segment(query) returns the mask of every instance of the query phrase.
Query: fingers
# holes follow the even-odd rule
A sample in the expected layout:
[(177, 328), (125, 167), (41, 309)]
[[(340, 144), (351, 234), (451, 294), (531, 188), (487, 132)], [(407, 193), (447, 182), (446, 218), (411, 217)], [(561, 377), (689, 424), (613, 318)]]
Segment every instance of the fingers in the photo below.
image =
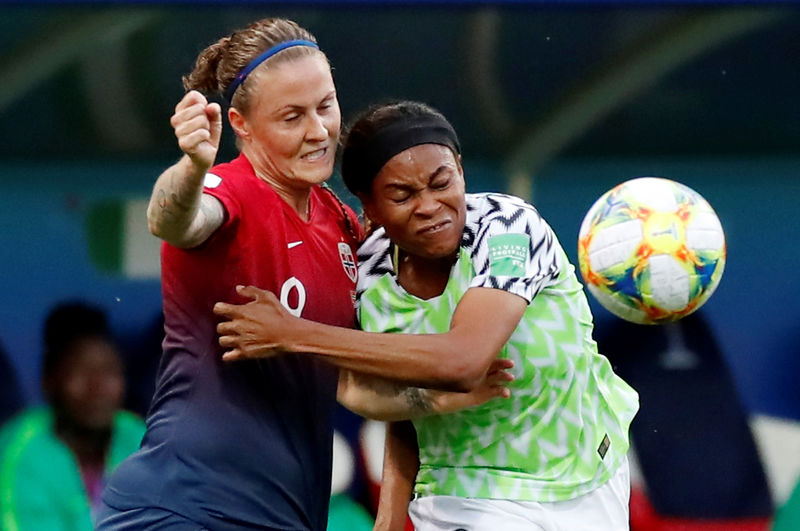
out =
[(211, 139), (212, 131), (211, 132), (212, 124), (205, 112), (204, 106), (200, 105), (195, 105), (184, 110), (172, 116), (170, 122), (173, 127), (175, 135), (179, 142), (182, 148), (187, 148), (193, 140), (195, 145)]
[[(245, 286), (237, 285), (236, 292), (243, 297), (248, 298), (255, 302), (264, 303), (278, 300), (271, 292), (252, 286)], [(217, 315), (231, 320), (241, 316), (242, 313), (240, 309), (243, 305), (232, 304), (221, 302), (217, 302), (213, 308), (213, 312)]]
[(232, 319), (236, 316), (236, 311), (239, 305), (227, 304), (229, 303), (218, 302), (213, 306), (213, 311), (216, 315)]
[(244, 358), (243, 353), (237, 348), (233, 349), (225, 352), (222, 357), (223, 361), (229, 362), (239, 360)]
[(176, 105), (175, 110), (170, 120), (173, 127), (197, 117), (201, 117), (205, 119), (206, 123), (211, 124), (211, 117), (206, 114), (206, 109), (212, 106), (208, 104), (207, 100), (203, 95), (196, 91), (191, 91), (185, 95), (183, 99)]
[(192, 90), (187, 92), (175, 107), (175, 111), (176, 115), (178, 112), (195, 105), (200, 104), (204, 106), (209, 104), (206, 97), (197, 90)]
[(218, 147), (220, 142), (222, 127), (222, 111), (220, 105), (216, 103), (211, 103), (205, 108), (206, 115), (210, 123), (210, 131), (211, 135), (209, 141), (213, 146)]
[(487, 379), (494, 378), (498, 378), (502, 380), (506, 379), (510, 377), (509, 381), (513, 380), (513, 375), (508, 371), (514, 367), (514, 362), (509, 359), (494, 359), (488, 369), (486, 375)]
[(230, 321), (223, 321), (218, 323), (216, 327), (217, 334), (220, 336), (228, 336), (236, 334), (237, 332), (236, 326)]
[(499, 359), (494, 359), (491, 363), (487, 372), (491, 372), (499, 370), (504, 370), (509, 369), (514, 367), (514, 362), (510, 359), (503, 358)]
[(491, 386), (503, 386), (515, 380), (515, 377), (510, 372), (504, 371), (499, 371), (495, 373), (487, 374), (486, 379), (487, 384)]
[(494, 389), (496, 396), (510, 397), (510, 392), (506, 386), (515, 380), (514, 375), (509, 371), (514, 365), (513, 361), (509, 359), (497, 359), (492, 362), (486, 374), (486, 384)]
[(242, 296), (258, 302), (266, 302), (272, 299), (277, 300), (271, 292), (261, 289), (251, 285), (247, 286), (238, 285), (236, 288), (237, 293)]
[(189, 91), (176, 106), (175, 111), (170, 120), (180, 147), (183, 152), (205, 165), (209, 164), (213, 159), (218, 148), (222, 128), (221, 109), (218, 103), (209, 104), (206, 98), (197, 91)]

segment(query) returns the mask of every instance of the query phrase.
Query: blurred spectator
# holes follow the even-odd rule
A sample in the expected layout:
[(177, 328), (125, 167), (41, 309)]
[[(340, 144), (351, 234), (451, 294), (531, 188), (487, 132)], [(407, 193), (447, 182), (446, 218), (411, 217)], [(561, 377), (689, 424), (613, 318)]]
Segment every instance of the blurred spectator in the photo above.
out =
[(777, 513), (773, 529), (773, 531), (795, 531), (800, 530), (800, 480), (795, 487), (792, 494), (785, 504), (781, 507)]
[(109, 333), (105, 315), (97, 309), (78, 302), (69, 302), (55, 307), (46, 319), (44, 330), (44, 355), (42, 367), (42, 387), (48, 406), (27, 409), (9, 421), (0, 432), (0, 528), (7, 531), (93, 530), (92, 510), (98, 501), (105, 477), (115, 465), (138, 447), (145, 427), (139, 417), (119, 410), (125, 390), (122, 362)]
[(644, 492), (632, 485), (631, 500), (631, 530), (636, 531), (652, 531), (712, 529), (759, 531), (767, 529), (773, 512), (771, 496), (765, 474), (748, 421), (748, 417), (718, 343), (701, 312), (696, 312), (676, 322), (657, 326), (637, 325), (617, 319), (596, 330), (599, 350), (608, 357), (617, 372), (640, 393), (641, 410), (631, 426), (632, 440), (644, 481)]
[(327, 531), (372, 531), (374, 522), (373, 518), (363, 505), (353, 499), (348, 494), (335, 494), (331, 496), (328, 521), (327, 527)]
[(0, 344), (0, 426), (2, 424), (21, 409), (24, 403), (21, 390), (14, 367), (8, 358), (5, 351)]

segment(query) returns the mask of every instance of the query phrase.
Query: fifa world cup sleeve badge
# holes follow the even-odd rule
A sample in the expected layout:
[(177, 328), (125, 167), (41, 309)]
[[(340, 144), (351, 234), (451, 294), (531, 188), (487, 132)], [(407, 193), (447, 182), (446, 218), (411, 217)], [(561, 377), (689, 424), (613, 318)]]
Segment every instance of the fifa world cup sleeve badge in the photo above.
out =
[(491, 276), (522, 277), (525, 275), (526, 263), (529, 257), (529, 252), (530, 236), (526, 234), (503, 234), (490, 237), (488, 241)]

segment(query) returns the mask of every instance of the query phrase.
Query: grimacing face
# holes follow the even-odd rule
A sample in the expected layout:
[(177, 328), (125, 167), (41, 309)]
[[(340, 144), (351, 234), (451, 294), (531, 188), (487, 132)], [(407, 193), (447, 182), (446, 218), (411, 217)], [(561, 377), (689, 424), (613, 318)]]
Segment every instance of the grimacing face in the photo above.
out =
[(436, 144), (422, 144), (408, 149), (394, 156), (382, 168), (373, 181), (371, 194), (361, 198), (367, 215), (386, 229), (388, 236), (406, 253), (429, 260), (448, 259), (459, 249), (466, 218), (465, 185), (463, 171), (460, 161), (449, 147)]
[(329, 64), (321, 52), (272, 65), (266, 70), (257, 74), (254, 99), (248, 117), (231, 121), (243, 141), (242, 151), (252, 163), (257, 173), (280, 188), (300, 189), (324, 182), (332, 175), (341, 126), (341, 113)]

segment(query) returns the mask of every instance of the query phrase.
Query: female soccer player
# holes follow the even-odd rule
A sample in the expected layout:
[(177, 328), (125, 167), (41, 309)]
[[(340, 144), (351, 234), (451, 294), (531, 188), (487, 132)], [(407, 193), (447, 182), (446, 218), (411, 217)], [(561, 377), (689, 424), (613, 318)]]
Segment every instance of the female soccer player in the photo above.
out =
[[(346, 368), (368, 372), (388, 353), (395, 357), (397, 375), (409, 370), (408, 363), (422, 354), (444, 374), (461, 374), (466, 388), (494, 358), (509, 358), (516, 362), (510, 400), (492, 401), (466, 411), (415, 419), (416, 440), (396, 436), (405, 430), (389, 429), (377, 528), (401, 529), (408, 509), (417, 530), (490, 529), (517, 530), (619, 530), (628, 528), (628, 427), (638, 408), (638, 395), (614, 373), (592, 339), (592, 317), (582, 288), (554, 233), (531, 205), (504, 194), (466, 194), (459, 143), (452, 127), (442, 115), (421, 103), (404, 102), (372, 108), (355, 121), (346, 139), (342, 163), (344, 182), (362, 201), (366, 215), (377, 227), (360, 247), (359, 320), (365, 332), (339, 329), (291, 317), (273, 298), (251, 287), (240, 291), (257, 299), (246, 305), (217, 304), (217, 312), (233, 320), (217, 326), (229, 360), (273, 355), (278, 352), (312, 353)], [(426, 409), (425, 390), (407, 389), (408, 398)], [(409, 507), (412, 484), (415, 496)]]
[[(119, 467), (105, 489), (99, 529), (211, 529), (218, 531), (248, 528), (324, 530), (327, 524), (332, 452), (332, 425), (339, 371), (323, 360), (310, 357), (281, 357), (241, 364), (223, 364), (215, 330), (214, 301), (235, 299), (236, 284), (255, 284), (274, 294), (294, 315), (335, 326), (353, 327), (356, 280), (355, 247), (362, 234), (354, 214), (321, 184), (331, 176), (340, 130), (340, 112), (330, 66), (310, 33), (290, 20), (265, 18), (204, 49), (183, 85), (189, 91), (177, 106), (171, 120), (183, 157), (157, 179), (147, 213), (151, 232), (165, 240), (162, 249), (162, 286), (166, 336), (157, 384), (141, 449)], [(227, 116), (241, 154), (230, 162), (214, 166), (222, 129), (221, 108), (203, 95), (222, 92), (229, 105)], [(503, 372), (493, 372), (481, 400), (502, 394)], [(459, 396), (448, 408), (471, 403)]]
[[(355, 215), (320, 185), (331, 176), (340, 130), (340, 112), (329, 62), (309, 32), (286, 19), (263, 19), (220, 40), (199, 53), (193, 71), (183, 79), (187, 93), (177, 105), (171, 123), (184, 156), (157, 179), (147, 211), (151, 232), (162, 238), (162, 284), (165, 325), (164, 351), (141, 449), (119, 467), (104, 490), (105, 509), (98, 529), (325, 529), (330, 489), (332, 423), (338, 375), (335, 368), (315, 358), (285, 357), (238, 365), (222, 365), (215, 330), (214, 301), (235, 297), (234, 287), (240, 283), (255, 284), (277, 294), (296, 315), (345, 328), (353, 325), (352, 295), (356, 280), (353, 250), (360, 235)], [(222, 93), (230, 106), (226, 114), (241, 153), (234, 160), (213, 166), (223, 129), (221, 105), (208, 102), (205, 95)]]

